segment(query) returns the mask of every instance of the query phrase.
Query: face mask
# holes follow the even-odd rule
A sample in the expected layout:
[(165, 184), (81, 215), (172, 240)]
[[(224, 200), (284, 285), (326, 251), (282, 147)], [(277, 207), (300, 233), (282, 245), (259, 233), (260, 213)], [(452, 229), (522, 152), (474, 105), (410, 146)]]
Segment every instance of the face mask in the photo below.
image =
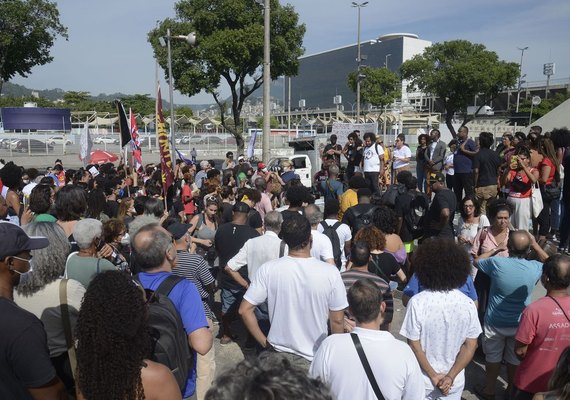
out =
[(24, 185), (25, 184), (29, 184), (30, 181), (28, 180), (23, 180)]
[(33, 259), (32, 259), (28, 261), (29, 263), (29, 269), (28, 271), (24, 273), (12, 268), (11, 271), (12, 271), (19, 275), (19, 280), (17, 284), (18, 285), (23, 285), (27, 283), (31, 278), (31, 275), (33, 271)]
[(120, 242), (121, 244), (121, 245), (125, 246), (129, 245), (130, 241), (130, 238), (128, 233), (126, 233), (122, 238)]

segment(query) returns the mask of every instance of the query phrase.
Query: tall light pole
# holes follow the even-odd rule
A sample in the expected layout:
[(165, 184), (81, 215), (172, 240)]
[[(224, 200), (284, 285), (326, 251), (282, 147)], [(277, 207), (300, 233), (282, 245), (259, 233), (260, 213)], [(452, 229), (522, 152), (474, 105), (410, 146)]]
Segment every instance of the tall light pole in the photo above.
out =
[(388, 68), (388, 59), (392, 54), (390, 53), (386, 55), (385, 58), (385, 65), (384, 65), (387, 70)]
[(173, 87), (172, 66), (171, 43), (171, 39), (178, 39), (186, 41), (190, 46), (194, 46), (196, 41), (196, 34), (193, 32), (185, 36), (183, 35), (171, 36), (170, 28), (167, 28), (166, 43), (163, 37), (159, 37), (159, 42), (162, 47), (167, 47), (167, 56), (169, 80), (169, 91), (170, 113), (170, 122), (169, 126), (170, 130), (170, 147), (172, 163), (175, 159), (175, 132), (174, 128), (175, 120), (175, 116), (173, 96)]
[(521, 90), (522, 78), (522, 70), (524, 53), (528, 48), (528, 46), (527, 46), (523, 48), (516, 47), (520, 52), (521, 50), (521, 57), (519, 67), (519, 76), (517, 94), (516, 111), (518, 114), (519, 110), (520, 94)]
[(357, 117), (356, 121), (358, 122), (360, 117), (360, 78), (361, 60), (362, 62), (361, 55), (360, 28), (361, 12), (361, 8), (366, 6), (368, 3), (368, 1), (364, 1), (366, 2), (360, 3), (352, 2), (352, 7), (356, 7), (358, 10), (357, 36), (357, 96)]
[(270, 145), (270, 98), (270, 87), (271, 83), (270, 64), (270, 0), (264, 0), (264, 51), (263, 74), (263, 129), (262, 152), (262, 159), (265, 164), (269, 163), (270, 153), (269, 147)]

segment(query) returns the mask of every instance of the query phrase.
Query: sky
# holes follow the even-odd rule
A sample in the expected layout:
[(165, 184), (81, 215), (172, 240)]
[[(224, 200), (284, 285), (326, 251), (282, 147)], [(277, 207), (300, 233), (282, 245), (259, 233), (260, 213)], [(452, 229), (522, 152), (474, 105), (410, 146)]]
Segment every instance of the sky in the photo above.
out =
[[(551, 80), (570, 80), (570, 0), (480, 0), (476, 1), (454, 0), (369, 0), (368, 6), (361, 8), (361, 41), (370, 40), (389, 33), (400, 32), (416, 33), (422, 39), (437, 42), (458, 39), (484, 44), (488, 49), (496, 52), (502, 60), (520, 62), (521, 52), (517, 47), (529, 47), (524, 53), (523, 72), (529, 82), (545, 80), (542, 71), (543, 63), (554, 62), (557, 70)], [(60, 21), (68, 28), (69, 40), (58, 39), (52, 50), (54, 61), (47, 65), (35, 67), (27, 78), (17, 77), (11, 81), (33, 89), (55, 89), (86, 91), (92, 94), (121, 92), (126, 94), (145, 93), (155, 96), (155, 64), (151, 47), (147, 40), (147, 33), (162, 19), (174, 16), (174, 1), (106, 0), (91, 1), (59, 0)], [(357, 10), (351, 6), (351, 0), (280, 0), (282, 4), (288, 3), (294, 6), (306, 28), (304, 43), (306, 55), (356, 43), (357, 31)], [(212, 97), (204, 92), (190, 98), (175, 92), (175, 103), (194, 104), (213, 103)], [(168, 93), (163, 71), (159, 70), (164, 98)]]

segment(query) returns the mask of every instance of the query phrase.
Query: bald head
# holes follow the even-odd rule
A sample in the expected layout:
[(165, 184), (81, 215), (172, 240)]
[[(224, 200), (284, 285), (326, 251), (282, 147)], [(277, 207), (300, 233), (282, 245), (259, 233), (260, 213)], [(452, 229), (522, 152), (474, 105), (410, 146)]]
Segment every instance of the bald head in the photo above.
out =
[(314, 204), (311, 204), (306, 207), (305, 208), (304, 213), (305, 211), (305, 217), (306, 217), (313, 228), (317, 226), (323, 219), (323, 214), (320, 210), (319, 207)]
[[(159, 224), (155, 223), (146, 225), (140, 229), (138, 231), (131, 241), (132, 245), (132, 255), (138, 267), (145, 271), (157, 269), (169, 264), (169, 261), (176, 258), (175, 250), (172, 241), (172, 236), (163, 228)], [(174, 250), (174, 253), (168, 251), (171, 246)]]
[(548, 258), (543, 265), (543, 284), (547, 290), (566, 290), (570, 285), (570, 257), (562, 254), (557, 254)]
[(509, 251), (509, 256), (517, 258), (523, 258), (527, 255), (531, 245), (531, 240), (530, 235), (527, 231), (521, 230), (513, 231), (510, 232), (507, 246)]

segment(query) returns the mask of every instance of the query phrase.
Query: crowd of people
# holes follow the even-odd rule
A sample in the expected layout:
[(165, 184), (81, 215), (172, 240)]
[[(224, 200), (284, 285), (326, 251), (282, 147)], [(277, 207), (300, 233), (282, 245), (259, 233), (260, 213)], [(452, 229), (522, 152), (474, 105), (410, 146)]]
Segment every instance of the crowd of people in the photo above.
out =
[[(322, 168), (314, 175), (311, 189), (302, 185), (292, 163), (285, 160), (273, 169), (229, 152), (217, 169), (214, 160), (176, 160), (173, 183), (167, 188), (159, 165), (149, 164), (139, 171), (111, 163), (67, 169), (60, 160), (48, 169), (25, 168), (0, 160), (0, 311), (5, 321), (0, 328), (0, 399), (268, 399), (272, 398), (343, 399), (460, 399), (466, 384), (465, 371), (479, 348), (485, 359), (485, 379), (475, 384), (475, 391), (482, 399), (494, 399), (500, 391), (498, 378), (505, 364), (507, 381), (506, 393), (509, 399), (570, 399), (570, 258), (567, 251), (570, 234), (570, 183), (565, 186), (564, 169), (570, 167), (570, 133), (566, 128), (544, 133), (535, 125), (528, 135), (506, 133), (495, 150), (493, 135), (484, 131), (474, 140), (464, 125), (447, 146), (437, 129), (419, 136), (414, 158), (404, 135), (398, 135), (392, 149), (371, 133), (352, 132), (343, 147), (334, 134), (322, 152)], [(251, 350), (247, 360), (217, 375), (214, 333), (222, 346), (238, 343)], [(395, 299), (401, 296), (405, 310), (400, 333), (408, 343), (394, 337)], [(532, 294), (539, 280), (546, 290), (546, 296), (532, 303)], [(557, 255), (546, 245), (552, 241), (560, 242)], [(241, 327), (247, 334), (247, 341), (236, 338)]]

